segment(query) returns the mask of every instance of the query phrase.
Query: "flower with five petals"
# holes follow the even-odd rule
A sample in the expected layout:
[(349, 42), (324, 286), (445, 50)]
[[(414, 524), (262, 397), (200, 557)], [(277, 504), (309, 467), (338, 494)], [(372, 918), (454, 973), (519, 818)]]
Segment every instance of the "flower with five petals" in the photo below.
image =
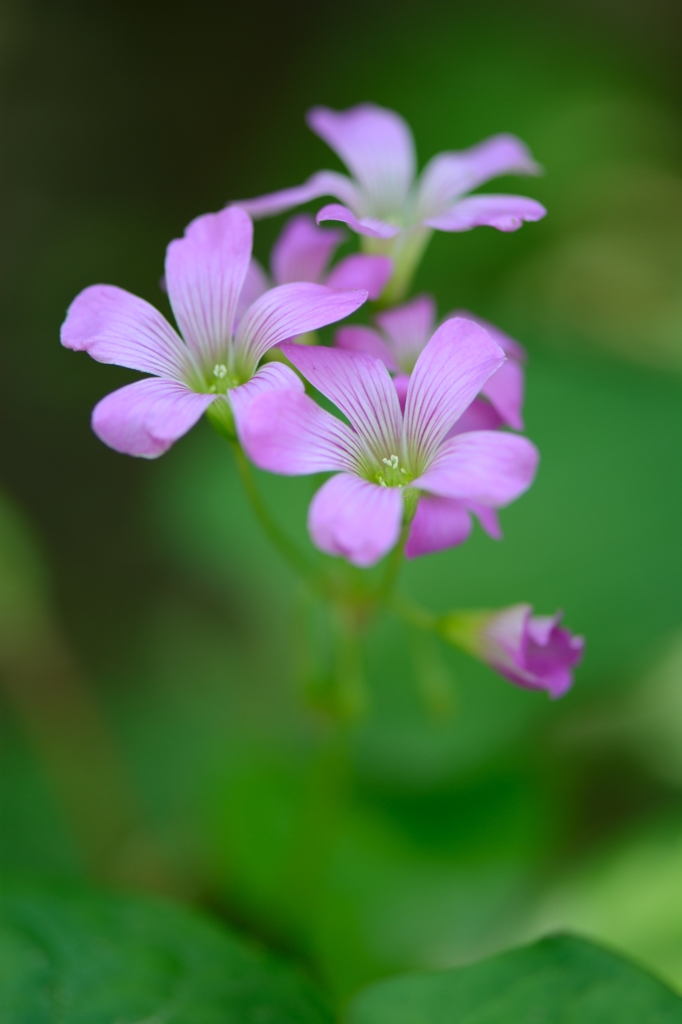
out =
[(251, 401), (248, 417), (240, 422), (240, 438), (247, 454), (259, 467), (285, 475), (336, 472), (317, 492), (309, 508), (308, 527), (314, 543), (324, 552), (342, 556), (360, 567), (374, 564), (398, 542), (403, 522), (409, 525), (405, 554), (410, 557), (460, 544), (471, 528), (465, 502), (490, 512), (514, 500), (532, 484), (538, 460), (537, 450), (527, 439), (501, 431), (476, 431), (447, 438), (450, 430), (506, 356), (476, 323), (459, 318), (443, 323), (420, 354), (411, 376), (403, 415), (394, 384), (383, 362), (370, 356), (326, 348), (284, 344), (283, 352), (300, 373), (346, 417), (347, 423), (318, 406), (302, 389), (266, 393)]
[(367, 290), (340, 291), (314, 283), (290, 283), (269, 290), (247, 304), (242, 298), (252, 251), (252, 222), (243, 210), (232, 208), (197, 218), (187, 227), (184, 237), (171, 242), (166, 253), (165, 284), (182, 338), (154, 306), (122, 289), (107, 285), (93, 285), (79, 294), (70, 306), (60, 335), (64, 347), (88, 352), (94, 359), (131, 368), (152, 375), (113, 392), (98, 403), (93, 412), (92, 425), (100, 439), (119, 452), (151, 459), (161, 455), (197, 422), (205, 411), (228, 432), (232, 428), (233, 396), (239, 394), (239, 415), (246, 416), (251, 399), (271, 388), (300, 386), (296, 374), (282, 364), (258, 365), (266, 350), (288, 338), (333, 323), (354, 312), (367, 299)]
[(414, 139), (408, 125), (396, 112), (365, 102), (342, 112), (316, 106), (307, 115), (308, 124), (338, 155), (352, 173), (352, 177), (326, 169), (315, 174), (302, 185), (237, 203), (254, 217), (271, 216), (325, 195), (341, 201), (324, 206), (317, 215), (317, 223), (330, 220), (341, 221), (366, 239), (367, 250), (384, 252), (394, 257), (395, 273), (391, 287), (393, 300), (402, 296), (433, 229), (459, 233), (485, 224), (506, 232), (517, 230), (524, 221), (537, 221), (547, 213), (542, 205), (531, 198), (510, 194), (468, 194), (492, 178), (508, 174), (536, 174), (540, 169), (523, 143), (513, 135), (499, 134), (463, 151), (441, 153), (431, 159), (417, 180)]

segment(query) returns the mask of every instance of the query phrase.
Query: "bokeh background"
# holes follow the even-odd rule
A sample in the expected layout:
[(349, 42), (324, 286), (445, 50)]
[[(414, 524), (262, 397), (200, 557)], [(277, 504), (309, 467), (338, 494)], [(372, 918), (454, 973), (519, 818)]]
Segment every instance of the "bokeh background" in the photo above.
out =
[[(622, 949), (682, 989), (682, 78), (682, 16), (675, 0), (558, 0), (554, 3), (349, 0), (345, 4), (126, 0), (3, 0), (0, 4), (0, 702), (0, 869), (54, 879), (89, 877), (127, 888), (160, 890), (210, 907), (237, 927), (297, 960), (341, 1000), (367, 981), (404, 968), (455, 965), (562, 926)], [(477, 533), (465, 547), (409, 565), (403, 584), (432, 609), (531, 602), (543, 613), (563, 606), (570, 627), (587, 635), (587, 655), (573, 692), (558, 705), (511, 686), (480, 665), (415, 637), (387, 616), (376, 627), (366, 659), (368, 714), (338, 737), (311, 704), (299, 650), (296, 584), (252, 524), (224, 443), (203, 423), (158, 462), (135, 461), (106, 449), (90, 432), (88, 414), (99, 397), (136, 376), (60, 349), (59, 328), (72, 296), (92, 282), (116, 283), (167, 309), (159, 284), (165, 246), (191, 218), (234, 199), (297, 183), (336, 158), (304, 127), (303, 114), (315, 102), (341, 108), (365, 99), (400, 110), (414, 128), (420, 161), (502, 130), (520, 134), (547, 171), (541, 180), (494, 182), (492, 190), (523, 191), (548, 205), (548, 219), (508, 236), (487, 229), (433, 238), (416, 284), (437, 293), (440, 310), (467, 307), (505, 328), (529, 348), (527, 430), (542, 452), (542, 467), (534, 490), (503, 514), (502, 544)], [(262, 476), (263, 490), (300, 537), (312, 483)], [(282, 219), (257, 225), (256, 251), (264, 259)]]

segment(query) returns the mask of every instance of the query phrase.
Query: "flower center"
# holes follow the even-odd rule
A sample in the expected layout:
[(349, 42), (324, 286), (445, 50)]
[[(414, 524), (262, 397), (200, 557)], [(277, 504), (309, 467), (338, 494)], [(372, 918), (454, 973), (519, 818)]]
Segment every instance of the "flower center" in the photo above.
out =
[(380, 486), (389, 487), (406, 486), (412, 480), (412, 476), (406, 468), (400, 466), (398, 455), (393, 454), (388, 458), (383, 458), (382, 461), (384, 468), (377, 471), (375, 475), (375, 480)]
[(227, 368), (224, 364), (216, 364), (213, 369), (213, 374), (214, 382), (209, 385), (208, 389), (208, 393), (213, 394), (225, 394), (230, 388), (237, 387), (240, 382), (234, 374), (230, 374)]

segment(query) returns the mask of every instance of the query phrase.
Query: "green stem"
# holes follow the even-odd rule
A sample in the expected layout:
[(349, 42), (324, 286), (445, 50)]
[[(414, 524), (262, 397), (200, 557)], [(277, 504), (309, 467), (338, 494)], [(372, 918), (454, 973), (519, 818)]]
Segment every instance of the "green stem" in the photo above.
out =
[(247, 458), (238, 442), (230, 441), (237, 465), (245, 490), (253, 511), (263, 530), (273, 545), (292, 568), (317, 590), (321, 587), (319, 576), (311, 562), (279, 526), (271, 515), (258, 490)]
[(437, 616), (423, 608), (413, 604), (401, 596), (395, 595), (391, 602), (391, 608), (400, 618), (409, 623), (426, 632), (435, 632), (439, 621)]
[(400, 536), (398, 541), (388, 556), (384, 575), (377, 592), (377, 598), (381, 603), (385, 603), (390, 598), (399, 574), (402, 562), (405, 547), (409, 531), (409, 523), (405, 523), (402, 528)]

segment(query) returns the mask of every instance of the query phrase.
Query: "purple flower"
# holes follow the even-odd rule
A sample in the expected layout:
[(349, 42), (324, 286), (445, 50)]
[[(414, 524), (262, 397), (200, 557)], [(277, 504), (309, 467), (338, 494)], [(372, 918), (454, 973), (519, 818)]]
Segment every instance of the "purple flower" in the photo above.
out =
[(391, 253), (396, 262), (397, 294), (402, 292), (433, 229), (460, 233), (485, 224), (506, 232), (518, 229), (524, 221), (536, 221), (547, 213), (539, 202), (523, 196), (482, 194), (468, 195), (473, 189), (502, 174), (538, 174), (539, 168), (522, 142), (511, 134), (496, 135), (464, 151), (441, 153), (431, 159), (417, 180), (415, 146), (410, 128), (397, 113), (366, 102), (341, 112), (322, 107), (313, 108), (307, 115), (308, 124), (338, 155), (351, 172), (352, 177), (332, 171), (318, 171), (303, 185), (249, 200), (239, 201), (239, 205), (254, 217), (273, 215), (323, 196), (332, 196), (341, 201), (321, 208), (316, 221), (334, 220), (344, 222), (354, 231), (376, 242), (375, 249)]
[(545, 690), (554, 699), (561, 697), (569, 690), (573, 682), (572, 670), (582, 661), (585, 640), (559, 625), (563, 614), (559, 612), (552, 616), (533, 616), (531, 605), (519, 604), (499, 611), (485, 612), (454, 612), (441, 621), (440, 630), (446, 639), (486, 662), (508, 680), (526, 689)]
[[(330, 269), (328, 265), (335, 251), (344, 240), (344, 233), (337, 229), (324, 229), (317, 227), (313, 218), (308, 214), (300, 214), (291, 218), (284, 227), (273, 247), (270, 260), (270, 276), (275, 285), (304, 281), (319, 283), (338, 290), (365, 289), (372, 300), (378, 299), (392, 272), (392, 261), (388, 257), (379, 255), (353, 254), (346, 256)], [(248, 274), (250, 302), (272, 286), (267, 274), (256, 260), (252, 259)]]
[(338, 407), (350, 425), (326, 411), (302, 392), (274, 392), (255, 399), (240, 430), (241, 443), (254, 462), (264, 469), (287, 475), (336, 472), (319, 490), (310, 505), (308, 525), (314, 543), (324, 552), (343, 556), (360, 567), (374, 564), (397, 543), (403, 521), (411, 522), (406, 549), (409, 558), (462, 543), (471, 528), (468, 508), (478, 509), (484, 518), (524, 493), (534, 478), (539, 455), (528, 440), (505, 432), (481, 431), (447, 437), (452, 426), (463, 414), (490, 375), (504, 362), (504, 353), (478, 324), (459, 318), (447, 321), (438, 329), (420, 355), (411, 376), (403, 415), (394, 385), (384, 364), (370, 355), (320, 347), (283, 345), (284, 354), (313, 386)]
[[(343, 326), (336, 332), (335, 341), (337, 346), (350, 351), (365, 351), (380, 359), (392, 374), (402, 407), (405, 402), (410, 375), (418, 357), (425, 347), (435, 328), (436, 313), (435, 302), (431, 296), (421, 295), (405, 304), (385, 311), (374, 318), (380, 330), (358, 325)], [(480, 391), (486, 400), (476, 398), (453, 429), (458, 433), (481, 429), (495, 429), (503, 425), (519, 430), (523, 429), (522, 411), (524, 390), (523, 363), (526, 357), (525, 351), (520, 344), (493, 325), (467, 311), (456, 311), (447, 318), (460, 316), (479, 324), (504, 352), (508, 359), (487, 380)]]
[(252, 246), (252, 222), (246, 213), (236, 207), (197, 218), (187, 227), (184, 237), (171, 242), (166, 253), (165, 278), (169, 298), (182, 338), (154, 306), (115, 286), (97, 285), (85, 289), (71, 304), (61, 334), (62, 344), (71, 349), (87, 351), (96, 360), (132, 368), (153, 375), (111, 393), (96, 405), (92, 418), (93, 429), (100, 439), (119, 452), (150, 458), (160, 456), (207, 412), (228, 431), (232, 424), (233, 396), (239, 395), (239, 414), (245, 416), (252, 398), (271, 388), (303, 389), (297, 374), (281, 364), (257, 365), (266, 351), (283, 340), (337, 321), (355, 311), (367, 299), (367, 291), (339, 291), (314, 283), (289, 283), (252, 297), (245, 294)]

